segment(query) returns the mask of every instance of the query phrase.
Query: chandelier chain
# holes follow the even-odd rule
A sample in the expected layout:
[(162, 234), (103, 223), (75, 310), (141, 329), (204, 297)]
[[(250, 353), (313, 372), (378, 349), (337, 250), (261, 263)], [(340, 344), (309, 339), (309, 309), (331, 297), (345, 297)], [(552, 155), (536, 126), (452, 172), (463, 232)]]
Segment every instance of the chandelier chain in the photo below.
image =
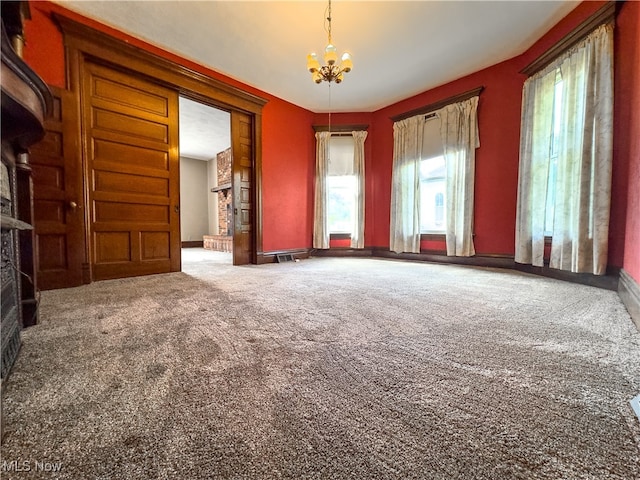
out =
[(328, 82), (329, 94), (329, 107), (328, 120), (328, 124), (329, 138), (331, 135), (331, 82)]
[[(327, 31), (328, 35), (328, 43), (332, 45), (332, 32), (331, 23), (332, 19), (331, 10), (331, 0), (329, 0), (328, 5), (326, 10), (327, 14), (325, 25), (325, 31)], [(328, 27), (327, 25), (328, 22)]]

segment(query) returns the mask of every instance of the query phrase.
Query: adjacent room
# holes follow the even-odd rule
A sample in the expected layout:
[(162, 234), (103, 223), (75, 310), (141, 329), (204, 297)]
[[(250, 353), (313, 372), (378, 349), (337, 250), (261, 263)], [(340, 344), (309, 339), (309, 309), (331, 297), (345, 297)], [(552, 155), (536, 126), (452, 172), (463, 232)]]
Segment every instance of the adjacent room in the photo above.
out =
[(640, 20), (640, 1), (498, 1), (97, 1), (2, 1), (2, 283), (1, 478), (386, 479), (640, 479)]
[(182, 248), (200, 248), (230, 254), (225, 256), (217, 255), (220, 259), (228, 257), (231, 261), (233, 220), (232, 213), (230, 123), (230, 113), (180, 96), (179, 103), (180, 197), (180, 235)]

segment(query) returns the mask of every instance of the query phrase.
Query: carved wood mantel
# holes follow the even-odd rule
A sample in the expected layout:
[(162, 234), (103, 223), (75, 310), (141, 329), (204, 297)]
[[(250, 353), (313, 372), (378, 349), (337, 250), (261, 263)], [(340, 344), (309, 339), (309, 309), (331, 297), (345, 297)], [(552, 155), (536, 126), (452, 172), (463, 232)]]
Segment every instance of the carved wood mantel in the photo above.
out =
[(44, 137), (43, 121), (51, 110), (52, 102), (51, 95), (46, 85), (19, 56), (23, 32), (22, 20), (29, 17), (28, 4), (24, 2), (2, 2), (1, 84), (2, 186), (1, 191), (2, 261), (2, 381), (6, 378), (16, 357), (20, 344), (20, 330), (37, 322), (37, 282), (34, 265), (34, 238), (31, 226), (33, 222), (33, 191), (29, 158), (29, 147)]

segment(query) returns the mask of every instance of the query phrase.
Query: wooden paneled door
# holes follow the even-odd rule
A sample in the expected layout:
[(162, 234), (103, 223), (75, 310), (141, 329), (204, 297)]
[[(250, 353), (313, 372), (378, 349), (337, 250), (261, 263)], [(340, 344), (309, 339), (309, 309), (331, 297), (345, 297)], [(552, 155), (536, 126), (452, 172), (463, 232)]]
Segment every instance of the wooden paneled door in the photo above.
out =
[(34, 218), (36, 266), (39, 289), (44, 290), (77, 286), (83, 284), (83, 266), (85, 262), (84, 221), (81, 164), (79, 157), (79, 143), (77, 105), (76, 97), (72, 92), (54, 87), (50, 87), (53, 97), (53, 111), (51, 117), (45, 121), (46, 136), (42, 141), (31, 148), (30, 161), (32, 166), (34, 191)]
[(255, 263), (253, 239), (253, 208), (254, 203), (253, 196), (253, 136), (252, 119), (249, 115), (232, 110), (231, 116), (232, 150), (232, 183), (234, 218), (233, 247), (233, 265), (242, 265)]
[(177, 92), (133, 75), (86, 61), (82, 68), (82, 105), (86, 187), (88, 200), (88, 213), (87, 218), (92, 280), (98, 280), (176, 271), (180, 270), (178, 113), (178, 96)]

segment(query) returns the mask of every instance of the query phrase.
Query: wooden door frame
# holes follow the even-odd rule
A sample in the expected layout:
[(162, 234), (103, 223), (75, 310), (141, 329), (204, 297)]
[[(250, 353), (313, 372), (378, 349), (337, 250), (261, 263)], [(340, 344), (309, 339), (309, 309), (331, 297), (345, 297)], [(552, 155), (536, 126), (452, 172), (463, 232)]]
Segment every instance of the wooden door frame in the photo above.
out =
[[(253, 209), (252, 222), (253, 242), (252, 263), (257, 263), (263, 255), (262, 223), (262, 109), (268, 100), (244, 91), (124, 41), (116, 38), (59, 14), (54, 14), (54, 18), (63, 33), (65, 49), (67, 88), (76, 94), (77, 100), (78, 118), (81, 118), (81, 88), (83, 64), (88, 59), (96, 63), (104, 63), (111, 68), (123, 70), (128, 73), (175, 90), (180, 95), (205, 104), (228, 111), (235, 111), (248, 114), (252, 120), (253, 142)], [(86, 263), (84, 279), (85, 283), (91, 282), (91, 259), (90, 242), (85, 241), (85, 255)], [(85, 221), (85, 237), (89, 238), (90, 223), (88, 217)], [(81, 152), (85, 150), (83, 137), (78, 146)], [(85, 187), (84, 192), (86, 206), (88, 191)], [(83, 175), (86, 167), (86, 162), (83, 157)], [(84, 208), (86, 216), (90, 208)], [(232, 137), (238, 133), (231, 131)]]

